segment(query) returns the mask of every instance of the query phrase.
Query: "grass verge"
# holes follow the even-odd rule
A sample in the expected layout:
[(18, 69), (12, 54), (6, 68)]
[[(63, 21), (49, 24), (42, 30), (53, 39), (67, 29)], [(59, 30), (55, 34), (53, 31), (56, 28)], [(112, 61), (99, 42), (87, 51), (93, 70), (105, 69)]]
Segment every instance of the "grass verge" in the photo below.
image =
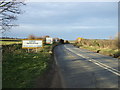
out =
[(114, 49), (106, 48), (101, 48), (93, 46), (90, 47), (86, 46), (81, 46), (81, 48), (84, 48), (95, 52), (99, 51), (99, 53), (107, 55), (112, 56), (117, 53), (118, 53), (118, 49), (112, 50)]
[[(44, 74), (45, 71), (46, 73), (46, 69), (47, 71), (52, 61), (51, 56), (52, 55), (48, 52), (50, 47), (51, 46), (46, 46), (42, 51), (35, 53), (34, 52), (28, 53), (24, 50), (20, 48), (13, 50), (15, 51), (11, 50), (10, 52), (7, 52), (8, 49), (4, 48), (2, 49), (6, 49), (3, 54), (2, 60), (3, 58), (2, 67), (2, 87), (5, 88), (33, 88), (35, 86), (33, 82), (33, 80), (39, 76), (45, 75)], [(20, 47), (20, 45), (16, 45), (18, 46), (9, 47), (9, 49), (11, 49), (15, 47)]]
[(120, 53), (119, 49), (115, 48), (117, 49), (107, 48), (109, 47), (104, 48), (97, 46), (90, 46), (86, 45), (76, 44), (74, 43), (73, 45), (78, 47), (81, 48), (85, 49), (98, 53), (105, 55), (111, 56), (115, 58), (120, 58)]

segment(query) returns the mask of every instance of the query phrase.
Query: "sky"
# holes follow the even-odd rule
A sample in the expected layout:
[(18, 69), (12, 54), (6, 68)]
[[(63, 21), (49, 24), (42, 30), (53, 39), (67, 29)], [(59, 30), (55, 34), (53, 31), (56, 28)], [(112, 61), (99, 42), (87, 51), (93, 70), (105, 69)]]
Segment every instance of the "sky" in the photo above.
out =
[(24, 12), (24, 13), (18, 16), (18, 20), (15, 23), (20, 25), (17, 27), (13, 27), (10, 31), (6, 32), (3, 36), (15, 37), (20, 38), (24, 38), (29, 36), (27, 35), (33, 34), (36, 36), (41, 36), (48, 35), (52, 37), (56, 37), (61, 38), (67, 40), (74, 40), (78, 37), (80, 37), (88, 39), (110, 39), (108, 38), (113, 37), (117, 34), (118, 30), (118, 3), (116, 2), (27, 2), (26, 5), (21, 7), (21, 8)]

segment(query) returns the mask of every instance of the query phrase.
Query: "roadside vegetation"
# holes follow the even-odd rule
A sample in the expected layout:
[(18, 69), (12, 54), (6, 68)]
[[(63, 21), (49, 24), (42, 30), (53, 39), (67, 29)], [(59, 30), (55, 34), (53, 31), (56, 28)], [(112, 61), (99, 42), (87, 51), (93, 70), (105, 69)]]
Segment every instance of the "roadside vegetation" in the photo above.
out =
[(53, 45), (45, 45), (44, 48), (39, 49), (38, 52), (36, 52), (33, 50), (28, 53), (27, 50), (21, 48), (22, 46), (21, 44), (15, 45), (3, 45), (2, 50), (3, 48), (2, 63), (2, 87), (5, 88), (34, 88), (35, 86), (35, 79), (40, 76), (43, 76), (46, 71), (50, 68), (53, 62), (52, 55), (53, 54), (49, 51), (51, 51), (53, 47)]
[(108, 55), (116, 58), (120, 58), (120, 50), (119, 52), (120, 46), (120, 40), (117, 35), (114, 39), (84, 39), (79, 42), (74, 41), (73, 45), (74, 45), (79, 48), (83, 48), (86, 49), (99, 53), (106, 55)]

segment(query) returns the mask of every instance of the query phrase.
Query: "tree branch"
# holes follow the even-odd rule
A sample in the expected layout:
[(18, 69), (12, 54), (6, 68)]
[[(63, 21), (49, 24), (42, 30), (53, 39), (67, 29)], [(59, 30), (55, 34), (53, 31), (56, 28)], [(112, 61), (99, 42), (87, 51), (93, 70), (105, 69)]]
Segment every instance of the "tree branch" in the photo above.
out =
[(19, 14), (21, 14), (21, 10), (18, 8), (22, 5), (25, 5), (23, 1), (22, 3), (23, 0), (21, 0), (21, 3), (20, 0), (13, 0), (9, 1), (5, 0), (1, 0), (0, 3), (0, 21), (1, 25), (0, 25), (2, 28), (0, 28), (0, 31), (2, 29), (3, 31), (7, 31), (5, 30), (12, 28), (10, 27), (17, 26), (13, 24), (9, 24), (14, 20), (18, 20), (17, 19), (16, 15)]

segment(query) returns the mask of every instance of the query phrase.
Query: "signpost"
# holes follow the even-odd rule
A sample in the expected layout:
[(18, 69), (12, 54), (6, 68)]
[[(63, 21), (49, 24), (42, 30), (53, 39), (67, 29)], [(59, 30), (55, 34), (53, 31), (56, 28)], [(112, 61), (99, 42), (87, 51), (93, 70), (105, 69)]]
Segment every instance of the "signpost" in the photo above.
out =
[(51, 37), (47, 38), (46, 39), (46, 44), (52, 44), (53, 42), (53, 38), (49, 38)]
[(24, 49), (28, 49), (28, 53), (29, 51), (29, 49), (36, 49), (36, 53), (38, 48), (42, 48), (43, 46), (43, 40), (41, 39), (24, 39), (22, 42), (22, 48)]
[(80, 43), (83, 39), (84, 38), (78, 37), (77, 39), (77, 43)]

